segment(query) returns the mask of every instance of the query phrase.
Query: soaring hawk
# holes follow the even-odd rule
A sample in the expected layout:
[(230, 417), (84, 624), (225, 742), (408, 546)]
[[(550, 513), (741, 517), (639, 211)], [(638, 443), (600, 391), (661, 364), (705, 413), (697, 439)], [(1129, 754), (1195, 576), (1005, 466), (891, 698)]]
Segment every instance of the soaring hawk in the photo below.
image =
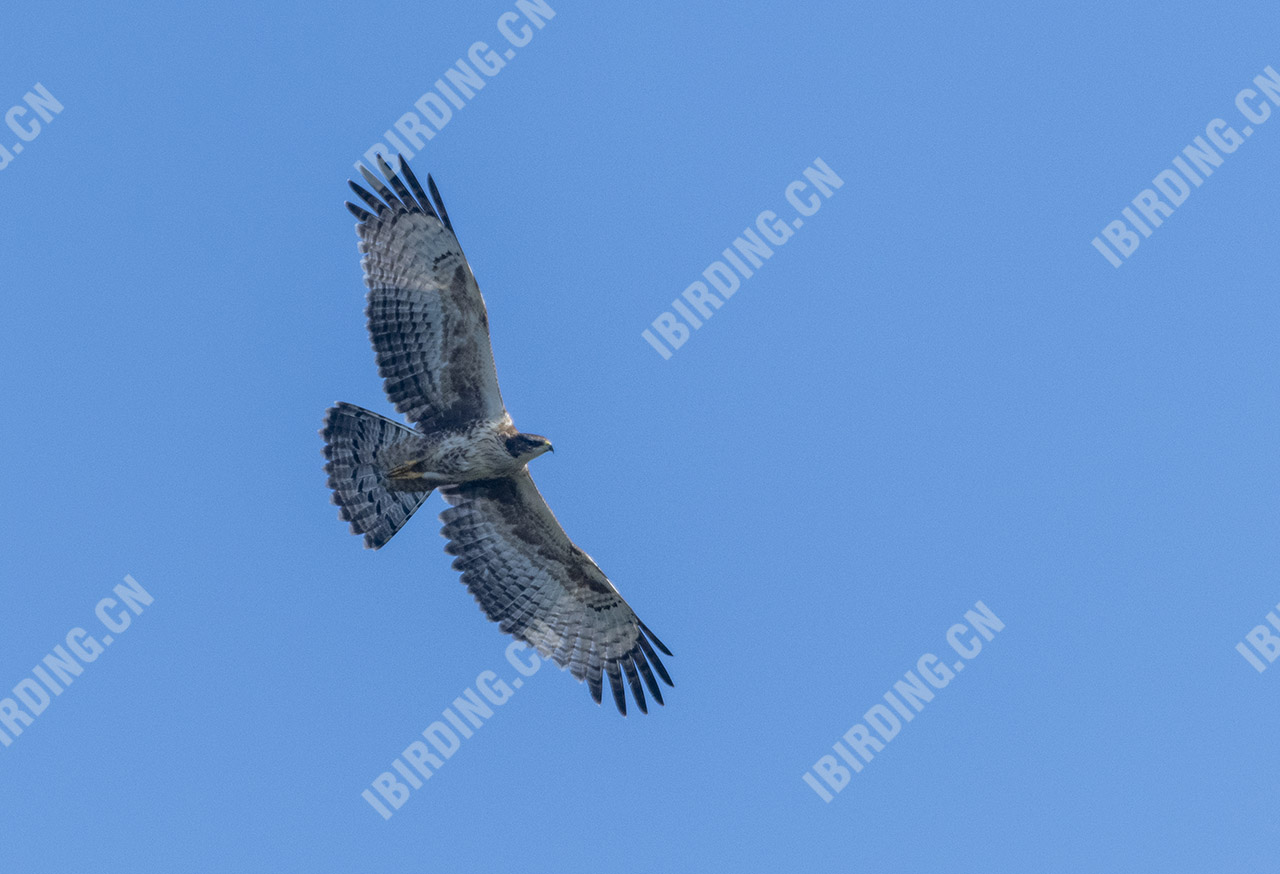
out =
[(417, 426), (412, 428), (351, 404), (339, 403), (328, 410), (322, 431), (328, 483), (341, 516), (372, 550), (380, 548), (402, 527), (435, 488), (451, 506), (440, 515), (454, 567), (488, 618), (587, 684), (597, 704), (607, 675), (617, 710), (626, 715), (623, 675), (641, 712), (647, 712), (644, 685), (659, 704), (664, 703), (655, 675), (673, 685), (656, 651), (671, 653), (636, 615), (594, 561), (570, 540), (535, 487), (526, 463), (553, 448), (545, 437), (516, 431), (505, 408), (497, 381), (484, 302), (432, 177), (428, 176), (429, 198), (403, 158), (396, 173), (379, 156), (378, 167), (386, 182), (361, 166), (361, 173), (373, 193), (352, 181), (348, 184), (367, 208), (345, 203), (355, 216), (368, 292), (366, 314), (380, 375), (391, 404)]

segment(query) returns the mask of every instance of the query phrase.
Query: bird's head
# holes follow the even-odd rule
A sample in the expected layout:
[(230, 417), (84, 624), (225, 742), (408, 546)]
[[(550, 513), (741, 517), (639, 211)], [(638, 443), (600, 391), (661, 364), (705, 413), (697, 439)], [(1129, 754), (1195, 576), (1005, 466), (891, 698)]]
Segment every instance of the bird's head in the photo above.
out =
[(507, 450), (512, 457), (522, 463), (527, 463), (534, 458), (553, 450), (552, 444), (547, 438), (540, 435), (524, 433), (518, 433), (506, 439)]

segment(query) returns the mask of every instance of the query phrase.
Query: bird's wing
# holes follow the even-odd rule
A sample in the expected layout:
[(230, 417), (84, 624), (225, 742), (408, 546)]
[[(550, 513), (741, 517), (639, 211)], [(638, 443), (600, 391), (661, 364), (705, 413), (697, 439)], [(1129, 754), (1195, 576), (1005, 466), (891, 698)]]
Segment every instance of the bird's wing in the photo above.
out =
[(647, 712), (641, 676), (655, 700), (663, 704), (655, 673), (671, 686), (669, 676), (653, 647), (671, 654), (640, 620), (591, 558), (571, 542), (536, 488), (526, 468), (514, 477), (471, 482), (442, 489), (441, 493), (452, 506), (441, 514), (447, 552), (457, 557), (453, 564), (489, 619), (499, 622), (501, 630), (535, 647), (542, 656), (551, 658), (580, 681), (585, 680), (597, 704), (602, 698), (602, 673), (608, 676), (618, 711), (626, 715), (623, 673), (642, 712)]
[(477, 420), (506, 418), (492, 355), (485, 304), (471, 270), (463, 254), (433, 180), (428, 175), (429, 198), (406, 163), (400, 160), (400, 173), (394, 173), (380, 156), (377, 163), (387, 182), (361, 167), (365, 180), (377, 195), (353, 182), (348, 183), (369, 210), (347, 202), (346, 207), (360, 220), (357, 226), (368, 293), (368, 327), (386, 393), (394, 405), (424, 432)]

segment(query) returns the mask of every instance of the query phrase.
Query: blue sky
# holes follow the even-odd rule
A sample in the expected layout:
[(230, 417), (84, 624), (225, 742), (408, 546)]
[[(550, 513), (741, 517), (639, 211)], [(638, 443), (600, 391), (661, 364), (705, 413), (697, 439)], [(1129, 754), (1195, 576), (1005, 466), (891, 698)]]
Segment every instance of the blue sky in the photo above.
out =
[[(667, 706), (623, 719), (554, 667), (539, 669), (387, 820), (360, 795), (485, 671), (513, 681), (506, 639), (483, 617), (448, 566), (433, 501), (381, 552), (363, 551), (327, 501), (317, 428), (335, 399), (388, 413), (363, 325), (363, 289), (345, 184), (356, 161), (478, 41), (504, 51), (529, 18), (506, 0), (471, 4), (223, 4), (212, 10), (142, 2), (108, 12), (55, 2), (8, 9), (0, 42), (1, 143), (11, 158), (0, 173), (6, 476), (0, 627), (0, 698), (37, 684), (33, 668), (77, 630), (114, 641), (0, 751), (5, 866), (28, 871), (824, 871), (1263, 871), (1274, 857), (1280, 667), (1259, 671), (1234, 648), (1280, 603), (1276, 199), (1280, 168), (1280, 111), (1229, 152), (1118, 268), (1090, 244), (1111, 221), (1138, 232), (1123, 213), (1217, 118), (1238, 132), (1266, 99), (1253, 80), (1280, 63), (1274, 8), (1262, 2), (947, 6), (745, 3), (705, 10), (665, 1), (618, 9), (565, 0), (412, 161), (435, 176), (487, 301), (502, 391), (517, 425), (556, 442), (531, 470), (558, 518), (674, 652)], [(799, 218), (785, 191), (821, 158), (844, 184), (666, 361), (641, 336), (762, 212)], [(966, 665), (827, 803), (802, 779), (883, 696), (927, 655)], [(956, 654), (976, 633), (964, 616), (980, 600), (1004, 625), (967, 661)], [(128, 574), (148, 593), (132, 613), (115, 589)]]

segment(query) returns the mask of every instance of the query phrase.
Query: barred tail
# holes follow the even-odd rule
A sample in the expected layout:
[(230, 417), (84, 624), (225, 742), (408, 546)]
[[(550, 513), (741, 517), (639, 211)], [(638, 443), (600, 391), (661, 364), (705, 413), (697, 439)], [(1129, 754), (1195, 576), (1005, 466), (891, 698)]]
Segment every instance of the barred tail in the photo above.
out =
[(352, 533), (363, 534), (366, 548), (378, 549), (388, 542), (407, 521), (429, 495), (430, 491), (401, 491), (388, 488), (383, 468), (378, 459), (384, 451), (416, 433), (411, 428), (354, 405), (339, 402), (327, 411), (324, 426), (320, 433), (325, 442), (324, 453), (329, 486), (333, 491), (332, 502), (340, 507), (339, 518), (349, 521)]

